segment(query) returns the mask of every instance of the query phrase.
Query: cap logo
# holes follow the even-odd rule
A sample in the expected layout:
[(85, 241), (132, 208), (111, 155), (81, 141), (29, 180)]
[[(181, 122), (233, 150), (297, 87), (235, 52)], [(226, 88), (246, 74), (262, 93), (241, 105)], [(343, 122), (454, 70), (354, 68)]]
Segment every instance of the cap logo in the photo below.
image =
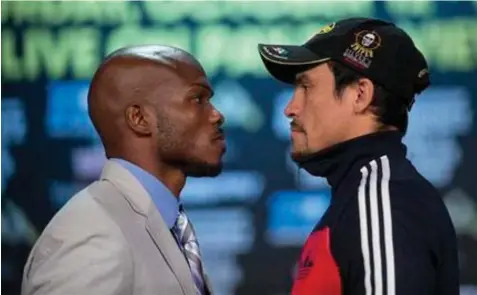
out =
[(318, 33), (316, 34), (324, 34), (328, 33), (334, 29), (336, 23), (334, 22), (329, 24), (328, 24), (320, 29)]
[(269, 55), (279, 59), (288, 59), (288, 56), (286, 56), (290, 53), (285, 49), (279, 46), (265, 46), (264, 49)]
[(376, 32), (364, 30), (359, 32), (355, 34), (355, 42), (347, 48), (343, 55), (346, 60), (351, 63), (361, 68), (367, 68), (371, 65), (372, 59), (374, 56), (374, 50), (381, 46), (381, 38)]
[(377, 33), (373, 32), (366, 31), (362, 31), (356, 34), (355, 43), (351, 45), (352, 48), (360, 53), (366, 55), (364, 56), (373, 58), (373, 50), (377, 49), (381, 44), (381, 39), (379, 35)]

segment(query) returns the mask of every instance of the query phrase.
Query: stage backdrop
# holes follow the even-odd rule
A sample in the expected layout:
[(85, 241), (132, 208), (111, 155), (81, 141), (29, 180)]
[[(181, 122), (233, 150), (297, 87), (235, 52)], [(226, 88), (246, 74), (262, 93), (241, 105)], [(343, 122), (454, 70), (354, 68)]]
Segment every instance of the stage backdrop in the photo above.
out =
[(433, 85), (419, 97), (411, 114), (410, 128), (405, 140), (409, 148), (409, 157), (423, 174), (440, 190), (451, 213), (459, 236), (460, 265), (463, 294), (471, 294), (477, 284), (477, 123), (477, 2), (440, 2), (425, 1), (403, 2), (254, 2), (71, 2), (2, 2), (1, 55), (2, 75), (1, 110), (2, 174), (2, 293), (18, 295), (24, 261), (34, 241), (56, 211), (76, 192), (98, 177), (104, 161), (104, 154), (86, 113), (86, 94), (92, 73), (105, 55), (124, 45), (158, 43), (178, 46), (191, 52), (202, 62), (215, 88), (214, 103), (225, 114), (228, 145), (224, 172), (217, 178), (189, 179), (182, 195), (195, 225), (205, 254), (205, 264), (218, 295), (239, 294), (279, 295), (288, 293), (291, 286), (291, 275), (302, 244), (327, 207), (330, 199), (329, 187), (324, 179), (315, 178), (300, 170), (289, 159), (289, 132), (283, 109), (291, 95), (291, 89), (271, 79), (265, 71), (257, 53), (257, 43), (302, 43), (329, 22), (352, 16), (372, 16), (394, 21), (409, 32), (430, 63)]

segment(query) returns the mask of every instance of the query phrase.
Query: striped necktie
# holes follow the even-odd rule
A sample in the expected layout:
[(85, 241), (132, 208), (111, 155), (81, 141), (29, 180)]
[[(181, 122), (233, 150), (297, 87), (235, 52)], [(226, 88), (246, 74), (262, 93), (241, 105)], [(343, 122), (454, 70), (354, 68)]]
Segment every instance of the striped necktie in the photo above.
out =
[(205, 290), (205, 286), (203, 274), (203, 269), (200, 254), (199, 246), (197, 238), (194, 229), (183, 208), (182, 205), (179, 208), (179, 214), (175, 224), (173, 230), (185, 256), (189, 264), (191, 272), (196, 288), (197, 294), (201, 295), (206, 294)]

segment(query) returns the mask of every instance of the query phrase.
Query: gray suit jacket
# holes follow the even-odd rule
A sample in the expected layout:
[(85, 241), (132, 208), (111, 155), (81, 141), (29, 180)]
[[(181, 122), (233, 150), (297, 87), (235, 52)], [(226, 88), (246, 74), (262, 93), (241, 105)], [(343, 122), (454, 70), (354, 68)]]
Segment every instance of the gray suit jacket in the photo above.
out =
[[(87, 295), (91, 294), (112, 295), (196, 295), (194, 284), (188, 265), (173, 236), (144, 188), (128, 171), (116, 163), (108, 161), (102, 173), (101, 178), (74, 196), (54, 217), (47, 226), (33, 248), (25, 266), (22, 285), (22, 295)], [(207, 287), (211, 290), (208, 280), (206, 279)]]

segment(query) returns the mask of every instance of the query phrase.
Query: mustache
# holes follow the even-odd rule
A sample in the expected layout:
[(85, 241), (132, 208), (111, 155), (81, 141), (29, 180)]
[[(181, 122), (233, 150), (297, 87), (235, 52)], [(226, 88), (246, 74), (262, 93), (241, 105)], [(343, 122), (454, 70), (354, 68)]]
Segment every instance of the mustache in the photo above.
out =
[(214, 134), (214, 139), (221, 139), (225, 138), (225, 136), (223, 128), (217, 128), (216, 132)]
[(303, 132), (305, 132), (304, 128), (298, 123), (294, 120), (290, 122), (290, 126), (291, 130)]

